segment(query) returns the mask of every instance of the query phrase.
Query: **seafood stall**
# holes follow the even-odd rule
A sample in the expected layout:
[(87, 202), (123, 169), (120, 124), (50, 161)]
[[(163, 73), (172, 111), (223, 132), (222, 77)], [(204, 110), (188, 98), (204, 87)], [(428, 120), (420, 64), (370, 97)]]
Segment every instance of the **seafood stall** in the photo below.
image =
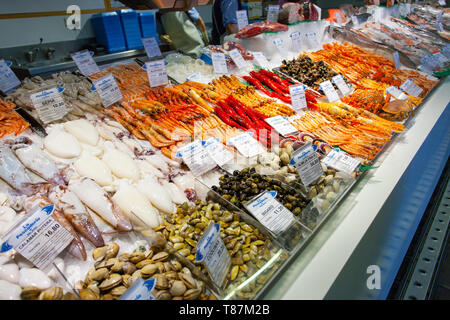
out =
[[(267, 20), (248, 23), (221, 45), (206, 45), (199, 59), (173, 50), (162, 50), (155, 37), (141, 38), (145, 48), (123, 60), (97, 66), (102, 59), (85, 50), (71, 54), (73, 61), (55, 69), (19, 77), (7, 57), (0, 57), (0, 300), (222, 300), (299, 299), (385, 299), (450, 154), (449, 106), (450, 81), (446, 78), (450, 66), (449, 13), (440, 6), (401, 3), (392, 7), (370, 6), (352, 10), (329, 9), (330, 17), (322, 20), (320, 8), (308, 1), (301, 5), (289, 3), (268, 12)], [(375, 290), (365, 283), (373, 265), (383, 270), (383, 285)], [(166, 2), (148, 2), (150, 7), (167, 8)], [(448, 216), (439, 230), (441, 238), (448, 227)]]

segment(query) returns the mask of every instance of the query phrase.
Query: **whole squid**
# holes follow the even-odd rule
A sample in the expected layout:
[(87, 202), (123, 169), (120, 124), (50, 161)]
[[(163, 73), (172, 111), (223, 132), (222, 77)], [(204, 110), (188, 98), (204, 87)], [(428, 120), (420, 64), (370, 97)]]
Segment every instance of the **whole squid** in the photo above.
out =
[(33, 182), (27, 173), (26, 169), (23, 165), (17, 158), (9, 147), (5, 145), (0, 145), (0, 177), (12, 187), (16, 190), (23, 193), (27, 195), (31, 195), (34, 193), (34, 189), (32, 186)]

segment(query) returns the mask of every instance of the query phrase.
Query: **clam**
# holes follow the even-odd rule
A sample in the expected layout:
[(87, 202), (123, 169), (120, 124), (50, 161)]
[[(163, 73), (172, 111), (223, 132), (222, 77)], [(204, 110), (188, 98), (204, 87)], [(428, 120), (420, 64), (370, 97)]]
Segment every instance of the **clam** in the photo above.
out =
[(63, 295), (62, 300), (78, 300), (78, 298), (74, 293), (70, 292), (67, 292)]
[(149, 264), (145, 266), (140, 270), (142, 272), (140, 272), (142, 276), (143, 277), (150, 277), (154, 275), (158, 270), (158, 266), (155, 264)]
[(186, 286), (183, 281), (179, 280), (175, 280), (172, 284), (172, 285), (169, 291), (172, 296), (181, 296), (185, 293), (187, 289)]
[(109, 273), (109, 271), (107, 268), (103, 267), (95, 270), (95, 268), (92, 272), (88, 273), (87, 279), (88, 281), (86, 282), (95, 281), (101, 281), (106, 278)]
[(133, 263), (128, 262), (124, 262), (123, 267), (122, 265), (122, 270), (124, 274), (130, 275), (134, 273), (135, 272), (137, 268), (136, 267)]
[(201, 292), (199, 289), (190, 289), (184, 292), (183, 297), (185, 300), (192, 300), (196, 299), (200, 296)]
[(153, 254), (152, 260), (156, 262), (160, 262), (164, 261), (168, 258), (169, 254), (167, 252), (163, 251), (162, 251), (158, 253), (154, 255)]
[(87, 288), (83, 289), (80, 289), (78, 292), (81, 298), (81, 299), (86, 300), (97, 300), (99, 299), (99, 295), (95, 293), (91, 290)]
[(62, 298), (63, 294), (63, 289), (60, 287), (55, 287), (48, 289), (41, 292), (38, 297), (38, 300), (59, 300)]
[(163, 275), (158, 274), (158, 275), (155, 276), (155, 288), (158, 289), (162, 290), (170, 288), (169, 287), (169, 282), (167, 278)]
[(114, 288), (110, 291), (110, 294), (114, 295), (112, 296), (118, 297), (122, 296), (128, 289), (127, 287), (123, 286), (118, 286)]
[(191, 274), (183, 273), (179, 273), (179, 277), (181, 281), (183, 281), (187, 288), (191, 289), (196, 288), (196, 282), (194, 278), (193, 278)]
[(114, 300), (114, 296), (111, 294), (110, 293), (103, 295), (101, 298), (101, 300)]
[(135, 267), (139, 269), (140, 269), (149, 264), (155, 263), (154, 262), (154, 261), (150, 259), (145, 259), (135, 264)]
[(170, 300), (172, 298), (170, 293), (166, 290), (159, 290), (154, 294), (156, 299), (161, 300)]
[(42, 290), (34, 286), (27, 286), (23, 288), (20, 295), (21, 299), (26, 300), (33, 300), (37, 298), (40, 294)]
[(116, 259), (114, 264), (115, 265), (111, 266), (110, 270), (114, 272), (120, 273), (123, 272), (123, 267), (125, 263), (126, 262), (121, 261), (117, 259)]
[(122, 282), (122, 277), (120, 274), (114, 273), (113, 273), (98, 286), (101, 291), (105, 291), (110, 289), (118, 285)]
[(144, 252), (138, 251), (134, 251), (130, 256), (129, 261), (136, 264), (137, 263), (145, 259), (146, 259), (146, 254)]

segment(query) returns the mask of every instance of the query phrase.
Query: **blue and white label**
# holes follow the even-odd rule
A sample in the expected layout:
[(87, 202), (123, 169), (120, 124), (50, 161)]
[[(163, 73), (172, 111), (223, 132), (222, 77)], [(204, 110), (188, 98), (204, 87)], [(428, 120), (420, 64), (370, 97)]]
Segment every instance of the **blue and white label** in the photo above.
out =
[(284, 49), (284, 41), (280, 38), (276, 38), (272, 41), (276, 48), (281, 51)]
[(289, 90), (291, 98), (292, 109), (298, 113), (307, 108), (307, 103), (306, 99), (305, 92), (306, 87), (302, 84), (295, 84), (297, 85), (293, 85), (289, 86)]
[(449, 44), (445, 46), (444, 46), (441, 51), (442, 51), (443, 54), (448, 58), (450, 58), (450, 44)]
[(6, 60), (1, 59), (0, 62), (0, 90), (5, 93), (7, 94), (14, 90), (15, 89), (20, 86), (21, 82), (20, 81), (10, 67), (5, 61)]
[(216, 167), (216, 163), (210, 156), (205, 148), (203, 148), (201, 140), (197, 140), (184, 146), (177, 151), (176, 157), (181, 157), (185, 163), (189, 168), (194, 176), (200, 176), (205, 173)]
[(56, 87), (51, 89), (42, 91), (34, 94), (30, 94), (30, 98), (34, 106), (37, 111), (39, 117), (45, 125), (46, 124), (61, 119), (67, 114), (67, 110), (66, 105), (63, 99), (60, 94), (61, 91), (59, 87)]
[(292, 51), (300, 51), (301, 49), (301, 33), (299, 32), (293, 32), (290, 36), (292, 43)]
[(336, 102), (340, 100), (339, 96), (333, 85), (330, 80), (326, 80), (328, 81), (325, 81), (320, 84), (320, 88), (325, 94), (329, 102)]
[(246, 132), (242, 134), (231, 138), (227, 142), (228, 145), (232, 145), (245, 157), (253, 157), (262, 153), (266, 151), (261, 144), (256, 140), (252, 137), (253, 133)]
[(247, 64), (242, 56), (240, 51), (238, 49), (234, 49), (228, 52), (231, 58), (237, 67), (238, 69), (242, 69), (246, 67), (247, 65)]
[(419, 97), (423, 90), (422, 88), (415, 84), (412, 78), (408, 78), (400, 87), (400, 89), (410, 95), (415, 97)]
[(150, 85), (150, 87), (156, 87), (168, 84), (168, 78), (166, 70), (166, 66), (165, 62), (162, 58), (161, 60), (152, 61), (150, 62), (146, 62), (146, 69)]
[(295, 133), (298, 131), (286, 118), (280, 115), (274, 117), (268, 118), (265, 119), (266, 122), (277, 131), (280, 135), (285, 136)]
[(279, 6), (280, 5), (269, 5), (267, 9), (267, 20), (274, 22), (278, 22)]
[(449, 60), (443, 53), (439, 52), (438, 52), (434, 54), (433, 55), (434, 59), (436, 60), (439, 67), (443, 67)]
[(406, 94), (405, 94), (400, 90), (396, 87), (394, 86), (390, 86), (392, 87), (388, 87), (386, 90), (387, 93), (392, 94), (390, 95), (396, 99), (400, 100), (404, 100), (408, 98)]
[(203, 263), (214, 283), (222, 288), (231, 265), (231, 258), (220, 236), (220, 224), (216, 223), (211, 223), (199, 241), (196, 247), (196, 263)]
[(332, 82), (336, 85), (341, 92), (343, 96), (344, 96), (350, 93), (351, 91), (351, 90), (345, 81), (342, 75), (340, 74), (336, 76), (335, 75), (332, 79)]
[(13, 248), (31, 262), (37, 267), (44, 270), (51, 265), (54, 259), (70, 244), (73, 239), (73, 235), (51, 216), (54, 210), (54, 205), (49, 205), (45, 207), (33, 209), (30, 214), (27, 214), (25, 219), (20, 222), (10, 231), (5, 236), (6, 241), (2, 243), (1, 252), (7, 251)]
[(186, 81), (191, 81), (196, 82), (203, 83), (207, 84), (209, 81), (200, 73), (202, 72), (197, 72), (190, 75), (186, 78)]
[(395, 51), (393, 54), (393, 55), (395, 66), (396, 69), (400, 69), (400, 62), (399, 55), (398, 51)]
[(228, 71), (225, 54), (224, 53), (216, 52), (211, 52), (211, 57), (214, 70), (214, 73), (219, 74), (226, 74), (229, 72)]
[(359, 23), (358, 24), (358, 20), (357, 16), (352, 16), (351, 18), (353, 25), (353, 26), (357, 26)]
[(295, 218), (292, 212), (290, 211), (282, 204), (276, 200), (277, 191), (266, 191), (244, 205), (245, 208), (265, 227), (276, 235), (277, 235), (289, 228), (290, 225), (294, 222)]
[(295, 166), (299, 174), (302, 184), (307, 187), (319, 178), (323, 173), (323, 169), (319, 159), (313, 148), (311, 143), (307, 143), (307, 144), (298, 149), (294, 151), (290, 164)]
[(314, 46), (318, 46), (319, 44), (318, 34), (315, 32), (304, 33), (305, 39), (310, 45)]
[(356, 168), (360, 165), (360, 161), (351, 157), (346, 153), (335, 148), (333, 148), (322, 161), (327, 167), (330, 167), (336, 170), (341, 171), (349, 175), (353, 173)]
[(113, 104), (121, 101), (123, 97), (115, 79), (112, 73), (111, 73), (98, 79), (93, 81), (94, 86), (102, 101), (103, 106), (106, 108)]
[(220, 141), (218, 138), (211, 137), (205, 141), (202, 141), (202, 144), (204, 148), (205, 148), (209, 155), (215, 162), (218, 166), (222, 166), (227, 163), (231, 160), (233, 159), (233, 157), (232, 153), (228, 151)]
[(252, 55), (256, 61), (258, 65), (262, 67), (263, 68), (267, 68), (269, 67), (269, 63), (267, 59), (263, 53), (261, 52), (253, 52)]
[(235, 12), (237, 13), (236, 14), (238, 30), (240, 30), (246, 26), (248, 25), (248, 21), (247, 12), (246, 10), (239, 10)]
[(146, 38), (142, 38), (142, 42), (144, 46), (146, 53), (149, 58), (158, 57), (162, 56), (160, 49), (155, 37), (150, 37)]
[(100, 70), (98, 66), (94, 60), (89, 50), (85, 49), (87, 50), (82, 50), (82, 51), (71, 54), (71, 56), (73, 60), (77, 66), (79, 70), (83, 75), (88, 76), (94, 73), (100, 72)]
[(133, 285), (133, 286), (126, 291), (121, 297), (120, 300), (157, 300), (152, 292), (155, 286), (155, 279), (151, 278), (146, 280), (139, 278)]

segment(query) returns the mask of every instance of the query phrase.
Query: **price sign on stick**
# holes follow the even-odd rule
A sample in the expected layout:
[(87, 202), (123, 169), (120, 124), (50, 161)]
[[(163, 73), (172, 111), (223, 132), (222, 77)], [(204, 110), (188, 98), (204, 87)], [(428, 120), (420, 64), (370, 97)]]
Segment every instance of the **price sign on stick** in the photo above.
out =
[(276, 22), (278, 21), (279, 7), (278, 5), (269, 5), (268, 7), (267, 20), (274, 22)]
[(106, 108), (110, 106), (115, 103), (122, 101), (122, 94), (112, 73), (111, 73), (99, 79), (93, 81), (94, 86), (100, 97), (102, 101), (103, 106)]
[(45, 125), (46, 124), (61, 119), (67, 114), (66, 104), (60, 94), (60, 87), (56, 87), (51, 89), (42, 91), (34, 94), (30, 94), (30, 98), (34, 106), (37, 111), (39, 117)]
[(87, 49), (82, 51), (71, 54), (72, 59), (73, 59), (81, 73), (86, 76), (99, 72), (100, 70), (98, 66), (91, 55), (89, 51)]
[(225, 54), (217, 52), (212, 52), (211, 55), (214, 71), (216, 73), (222, 74), (226, 74), (229, 72), (228, 71)]
[(160, 49), (155, 37), (150, 37), (146, 38), (142, 38), (142, 42), (144, 46), (146, 53), (149, 58), (158, 57), (162, 56)]
[(248, 21), (247, 12), (246, 10), (238, 10), (236, 13), (237, 22), (238, 28), (238, 30), (240, 30), (246, 26), (248, 25)]
[(289, 88), (291, 99), (293, 109), (298, 113), (299, 112), (303, 109), (307, 109), (307, 103), (305, 95), (305, 89), (306, 87), (302, 84), (296, 84), (298, 85), (293, 85), (289, 86)]
[(151, 87), (156, 87), (168, 84), (168, 77), (167, 75), (165, 63), (163, 59), (159, 60), (148, 62), (145, 64), (149, 81)]

